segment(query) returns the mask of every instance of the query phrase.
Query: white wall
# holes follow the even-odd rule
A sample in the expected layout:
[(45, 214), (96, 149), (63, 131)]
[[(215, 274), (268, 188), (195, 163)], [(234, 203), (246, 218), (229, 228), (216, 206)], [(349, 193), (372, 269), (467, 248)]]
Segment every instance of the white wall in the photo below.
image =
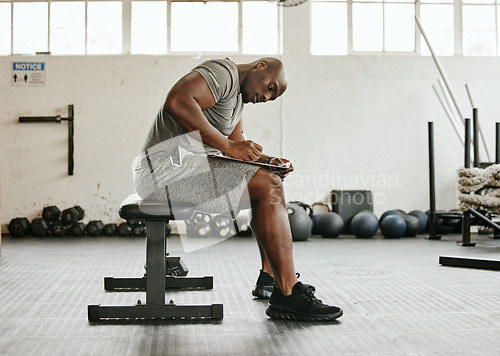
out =
[[(309, 32), (308, 5), (284, 10), (284, 53), (281, 57), (288, 69), (289, 88), (282, 98), (273, 103), (250, 105), (244, 111), (246, 134), (263, 145), (266, 152), (295, 159), (296, 170), (286, 181), (288, 200), (302, 200), (309, 203), (325, 198), (331, 189), (371, 189), (375, 196), (375, 210), (377, 214), (392, 208), (428, 210), (427, 121), (435, 121), (437, 192), (437, 208), (455, 208), (455, 171), (463, 162), (463, 149), (430, 87), (440, 77), (430, 57), (406, 56), (364, 56), (316, 57), (308, 54)], [(45, 205), (54, 204), (63, 209), (78, 204), (87, 211), (86, 220), (101, 219), (106, 222), (119, 221), (117, 206), (131, 191), (131, 162), (142, 146), (146, 134), (171, 85), (194, 66), (210, 56), (92, 56), (70, 57), (45, 56), (40, 57), (0, 57), (1, 82), (0, 155), (1, 224), (6, 224), (15, 216), (36, 217)], [(500, 60), (496, 58), (441, 58), (464, 113), (471, 111), (463, 84), (469, 82), (473, 90), (491, 154), (494, 149), (494, 121), (500, 121)], [(75, 175), (67, 177), (67, 124), (19, 124), (17, 116), (67, 115), (67, 104), (75, 104)], [(12, 62), (25, 60), (46, 62), (46, 86), (41, 88), (11, 87), (10, 80)], [(229, 56), (238, 63), (253, 61), (257, 56)]]

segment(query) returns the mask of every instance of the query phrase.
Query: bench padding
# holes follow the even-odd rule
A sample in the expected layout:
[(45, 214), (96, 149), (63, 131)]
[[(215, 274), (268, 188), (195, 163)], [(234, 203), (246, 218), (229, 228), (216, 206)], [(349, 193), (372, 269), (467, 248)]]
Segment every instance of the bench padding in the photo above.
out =
[(120, 217), (127, 220), (182, 220), (191, 218), (195, 209), (192, 204), (181, 202), (176, 202), (172, 204), (173, 213), (170, 209), (170, 206), (167, 201), (161, 201), (143, 200), (136, 194), (131, 194), (124, 200), (120, 206), (119, 213)]

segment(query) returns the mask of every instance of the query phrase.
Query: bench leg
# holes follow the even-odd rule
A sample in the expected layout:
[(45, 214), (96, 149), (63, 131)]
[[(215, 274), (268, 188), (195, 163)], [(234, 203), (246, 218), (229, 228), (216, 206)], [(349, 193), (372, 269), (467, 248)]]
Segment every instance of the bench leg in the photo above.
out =
[(146, 224), (147, 237), (146, 258), (146, 267), (148, 272), (148, 276), (146, 279), (146, 304), (165, 304), (165, 258), (166, 248), (165, 225), (165, 221), (147, 221)]
[(213, 278), (208, 276), (202, 277), (173, 277), (165, 275), (165, 256), (166, 250), (165, 221), (146, 221), (147, 234), (146, 259), (147, 276), (139, 278), (121, 278), (105, 277), (105, 290), (126, 289), (146, 289), (146, 304), (140, 304), (129, 306), (112, 306), (88, 305), (88, 321), (96, 321), (107, 319), (155, 319), (202, 318), (223, 319), (223, 304), (193, 305), (176, 305), (172, 300), (169, 304), (165, 304), (165, 289), (167, 283), (172, 288), (188, 288), (194, 284), (201, 288), (209, 289), (213, 288)]

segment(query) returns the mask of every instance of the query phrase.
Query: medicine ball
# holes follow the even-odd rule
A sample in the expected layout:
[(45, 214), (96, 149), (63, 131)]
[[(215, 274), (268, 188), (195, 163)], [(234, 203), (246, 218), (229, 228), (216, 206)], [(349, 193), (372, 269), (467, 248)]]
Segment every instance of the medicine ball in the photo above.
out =
[(376, 216), (372, 212), (368, 211), (362, 211), (354, 216), (351, 221), (351, 225), (350, 225), (352, 233), (358, 238), (369, 238), (373, 237), (376, 233), (378, 228), (378, 220)]
[(304, 241), (308, 239), (311, 234), (312, 228), (312, 221), (310, 218), (308, 213), (300, 206), (296, 204), (292, 203), (287, 203), (287, 209), (290, 226), (292, 234), (292, 241)]
[(408, 213), (408, 215), (411, 215), (417, 217), (419, 220), (420, 225), (420, 229), (418, 233), (422, 233), (426, 231), (428, 223), (428, 216), (423, 212), (419, 210), (413, 210)]
[(387, 216), (396, 214), (397, 215), (402, 216), (402, 213), (400, 211), (396, 210), (389, 210), (385, 212), (384, 212), (380, 218), (379, 221), (382, 222), (385, 218)]
[(344, 222), (342, 218), (339, 214), (333, 212), (329, 212), (321, 215), (318, 220), (316, 226), (317, 231), (322, 237), (327, 238), (335, 238), (339, 236), (342, 232), (344, 228)]
[[(453, 226), (446, 225), (443, 220), (445, 220), (443, 218), (438, 216), (441, 213), (446, 213), (446, 211), (444, 210), (436, 210), (436, 233), (445, 235), (452, 232), (453, 228)], [(424, 213), (428, 216), (428, 226), (430, 223), (430, 212), (429, 210)]]
[(420, 229), (420, 222), (418, 218), (412, 215), (406, 214), (402, 216), (405, 221), (406, 225), (406, 231), (404, 235), (404, 236), (409, 237), (414, 237), (419, 233)]
[(380, 228), (383, 235), (387, 238), (399, 238), (404, 236), (406, 229), (406, 225), (405, 221), (401, 215), (396, 214), (392, 214), (386, 216), (380, 223)]
[(313, 214), (312, 217), (313, 226), (312, 229), (312, 234), (314, 235), (318, 235), (319, 233), (317, 229), (317, 223), (319, 219), (323, 214), (321, 213), (317, 214)]

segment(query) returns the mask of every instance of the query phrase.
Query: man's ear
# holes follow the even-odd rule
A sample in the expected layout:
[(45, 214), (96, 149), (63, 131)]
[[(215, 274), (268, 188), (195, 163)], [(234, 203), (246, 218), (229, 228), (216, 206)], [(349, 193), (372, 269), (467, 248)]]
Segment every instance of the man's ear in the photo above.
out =
[(258, 61), (256, 65), (256, 69), (264, 69), (266, 68), (268, 63), (267, 60), (262, 59)]

